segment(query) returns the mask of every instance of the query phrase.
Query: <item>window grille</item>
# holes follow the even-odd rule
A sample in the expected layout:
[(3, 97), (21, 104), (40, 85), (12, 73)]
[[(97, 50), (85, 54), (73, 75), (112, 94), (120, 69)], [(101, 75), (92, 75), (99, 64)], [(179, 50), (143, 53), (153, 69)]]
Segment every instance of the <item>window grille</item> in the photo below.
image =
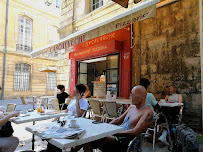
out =
[(47, 72), (47, 90), (54, 90), (56, 87), (56, 73), (52, 72)]
[(30, 52), (32, 51), (32, 43), (31, 45), (32, 37), (32, 20), (27, 17), (23, 16), (18, 16), (18, 29), (17, 46), (17, 51), (21, 51)]
[(19, 91), (31, 90), (30, 89), (30, 69), (31, 69), (30, 65), (29, 65), (25, 63), (18, 63), (20, 64), (16, 64), (15, 67), (14, 82), (14, 90)]
[(103, 6), (103, 0), (91, 0), (92, 2), (92, 11), (102, 6)]

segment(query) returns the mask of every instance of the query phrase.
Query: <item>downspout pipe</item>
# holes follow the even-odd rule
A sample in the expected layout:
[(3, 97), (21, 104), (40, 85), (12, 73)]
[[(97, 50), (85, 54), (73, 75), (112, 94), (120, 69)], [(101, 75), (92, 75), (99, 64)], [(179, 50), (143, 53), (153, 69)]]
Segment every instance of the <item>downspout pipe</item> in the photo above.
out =
[(8, 16), (9, 4), (9, 0), (7, 0), (6, 13), (6, 18), (5, 33), (5, 38), (4, 51), (4, 55), (3, 68), (2, 83), (1, 99), (2, 101), (4, 98), (4, 93), (5, 79), (5, 75), (6, 65), (6, 61), (7, 47), (7, 39), (8, 25)]

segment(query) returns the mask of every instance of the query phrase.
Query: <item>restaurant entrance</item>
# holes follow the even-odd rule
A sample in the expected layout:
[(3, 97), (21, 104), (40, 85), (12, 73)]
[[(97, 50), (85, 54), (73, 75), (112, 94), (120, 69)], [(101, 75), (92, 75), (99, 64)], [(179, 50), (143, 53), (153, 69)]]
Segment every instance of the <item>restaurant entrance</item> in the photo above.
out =
[(118, 96), (119, 94), (119, 53), (115, 54), (113, 54), (98, 58), (81, 61), (78, 61), (78, 72), (77, 70), (78, 75), (77, 79), (79, 84), (80, 83), (87, 84), (91, 93), (92, 96), (104, 96), (106, 95), (106, 91), (110, 91), (111, 93), (112, 94)]
[[(93, 96), (106, 96), (106, 91), (110, 91), (110, 92), (118, 97), (123, 97), (128, 98), (131, 90), (132, 82), (132, 68), (131, 63), (132, 59), (131, 44), (131, 26), (126, 26), (125, 28), (115, 31), (93, 39), (84, 42), (79, 44), (75, 45), (71, 48), (73, 50), (69, 54), (69, 59), (71, 59), (70, 87), (70, 93), (73, 93), (74, 86), (78, 83), (83, 83), (88, 85), (91, 91)], [(96, 65), (101, 63), (101, 69)], [(104, 59), (103, 62), (99, 60)]]

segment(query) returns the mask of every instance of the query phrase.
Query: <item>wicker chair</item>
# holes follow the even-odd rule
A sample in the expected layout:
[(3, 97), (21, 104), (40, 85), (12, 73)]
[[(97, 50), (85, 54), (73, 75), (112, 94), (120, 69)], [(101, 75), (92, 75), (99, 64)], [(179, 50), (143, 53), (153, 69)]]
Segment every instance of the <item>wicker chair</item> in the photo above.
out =
[(105, 119), (106, 117), (105, 121), (106, 123), (108, 119), (111, 119), (112, 120), (118, 117), (118, 112), (117, 114), (118, 110), (117, 112), (118, 108), (117, 110), (117, 105), (115, 101), (103, 101), (103, 104), (105, 108)]
[(34, 108), (34, 104), (38, 102), (37, 97), (36, 96), (32, 97), (34, 98), (34, 101), (27, 100), (26, 102), (25, 97), (20, 97), (21, 101), (22, 102), (24, 106), (26, 106), (30, 104), (33, 105), (33, 110)]
[(107, 97), (105, 96), (97, 96), (97, 98), (101, 99), (105, 99)]
[(16, 104), (10, 104), (12, 103), (8, 104), (7, 103), (6, 112), (6, 113), (10, 113), (14, 111), (16, 107)]
[(92, 109), (93, 114), (92, 112), (92, 118), (90, 119), (95, 119), (95, 117), (100, 117), (102, 122), (103, 120), (104, 122), (105, 117), (104, 119), (104, 116), (101, 106), (100, 102), (97, 100), (89, 100), (90, 105)]
[(60, 111), (58, 99), (54, 98), (51, 98), (49, 102), (51, 103), (49, 104), (52, 104), (54, 110)]

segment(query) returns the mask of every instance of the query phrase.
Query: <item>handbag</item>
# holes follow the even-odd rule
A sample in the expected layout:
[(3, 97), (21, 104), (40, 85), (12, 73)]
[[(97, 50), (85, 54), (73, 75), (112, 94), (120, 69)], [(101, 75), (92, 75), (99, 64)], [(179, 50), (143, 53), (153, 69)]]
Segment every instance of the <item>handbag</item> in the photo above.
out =
[(0, 131), (0, 137), (10, 137), (13, 133), (14, 131), (11, 125), (11, 122), (7, 121), (1, 128)]

